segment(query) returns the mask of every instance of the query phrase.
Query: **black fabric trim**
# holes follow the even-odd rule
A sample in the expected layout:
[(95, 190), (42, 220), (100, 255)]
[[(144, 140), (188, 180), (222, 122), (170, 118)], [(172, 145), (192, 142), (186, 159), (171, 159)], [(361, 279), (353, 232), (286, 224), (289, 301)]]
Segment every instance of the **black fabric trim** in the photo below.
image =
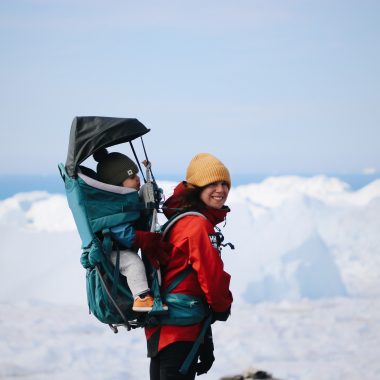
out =
[(155, 357), (158, 353), (158, 349), (160, 334), (161, 329), (159, 329), (149, 338), (151, 339), (147, 340), (147, 356), (151, 358)]

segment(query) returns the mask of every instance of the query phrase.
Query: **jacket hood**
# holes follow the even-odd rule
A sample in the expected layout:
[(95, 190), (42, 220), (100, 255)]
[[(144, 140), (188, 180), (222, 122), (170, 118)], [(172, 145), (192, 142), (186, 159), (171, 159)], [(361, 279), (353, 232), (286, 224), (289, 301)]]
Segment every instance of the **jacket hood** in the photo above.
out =
[[(182, 181), (184, 182), (179, 183), (174, 190), (173, 195), (166, 200), (164, 204), (164, 214), (168, 219), (173, 216), (179, 212), (184, 211), (181, 207), (180, 201), (180, 197), (186, 188), (186, 182)], [(202, 213), (214, 226), (220, 223), (225, 220), (227, 213), (231, 211), (228, 206), (224, 206), (220, 209), (216, 209), (207, 207), (199, 209), (193, 210)]]

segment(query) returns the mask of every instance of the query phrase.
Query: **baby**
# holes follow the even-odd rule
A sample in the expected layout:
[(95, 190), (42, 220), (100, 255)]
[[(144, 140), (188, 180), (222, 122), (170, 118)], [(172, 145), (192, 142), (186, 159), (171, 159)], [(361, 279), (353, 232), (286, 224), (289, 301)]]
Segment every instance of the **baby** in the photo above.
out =
[[(154, 299), (151, 295), (146, 276), (145, 267), (137, 252), (130, 249), (133, 245), (135, 236), (133, 223), (124, 223), (110, 228), (111, 236), (120, 246), (120, 273), (126, 277), (128, 285), (134, 298), (133, 310), (137, 312), (147, 312), (152, 310)], [(106, 149), (102, 149), (93, 154), (94, 159), (98, 162), (97, 167), (97, 176), (99, 181), (117, 186), (127, 187), (139, 191), (140, 189), (140, 178), (138, 175), (138, 167), (130, 158), (123, 154), (116, 152), (109, 153)], [(111, 261), (115, 266), (117, 254), (117, 251), (112, 251), (110, 257)], [(167, 310), (167, 306), (163, 305), (164, 310)]]

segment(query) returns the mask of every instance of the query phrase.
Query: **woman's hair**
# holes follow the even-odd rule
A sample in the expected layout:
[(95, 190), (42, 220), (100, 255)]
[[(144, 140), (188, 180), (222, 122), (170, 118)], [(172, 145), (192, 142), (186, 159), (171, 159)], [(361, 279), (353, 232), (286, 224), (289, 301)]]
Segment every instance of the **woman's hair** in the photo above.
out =
[(194, 210), (192, 209), (198, 210), (202, 209), (206, 207), (205, 203), (201, 200), (200, 196), (204, 188), (205, 187), (201, 187), (190, 185), (186, 183), (185, 184), (186, 187), (184, 191), (180, 194), (178, 199), (180, 207), (184, 209), (185, 210)]

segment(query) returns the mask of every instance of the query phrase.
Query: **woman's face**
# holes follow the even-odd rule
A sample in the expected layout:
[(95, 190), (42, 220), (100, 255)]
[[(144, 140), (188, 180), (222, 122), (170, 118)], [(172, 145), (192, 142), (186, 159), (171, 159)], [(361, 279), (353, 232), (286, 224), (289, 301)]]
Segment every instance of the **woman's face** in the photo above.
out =
[(228, 196), (229, 190), (227, 183), (223, 181), (219, 181), (206, 186), (202, 191), (200, 195), (200, 199), (209, 207), (219, 209), (223, 207), (226, 201)]

